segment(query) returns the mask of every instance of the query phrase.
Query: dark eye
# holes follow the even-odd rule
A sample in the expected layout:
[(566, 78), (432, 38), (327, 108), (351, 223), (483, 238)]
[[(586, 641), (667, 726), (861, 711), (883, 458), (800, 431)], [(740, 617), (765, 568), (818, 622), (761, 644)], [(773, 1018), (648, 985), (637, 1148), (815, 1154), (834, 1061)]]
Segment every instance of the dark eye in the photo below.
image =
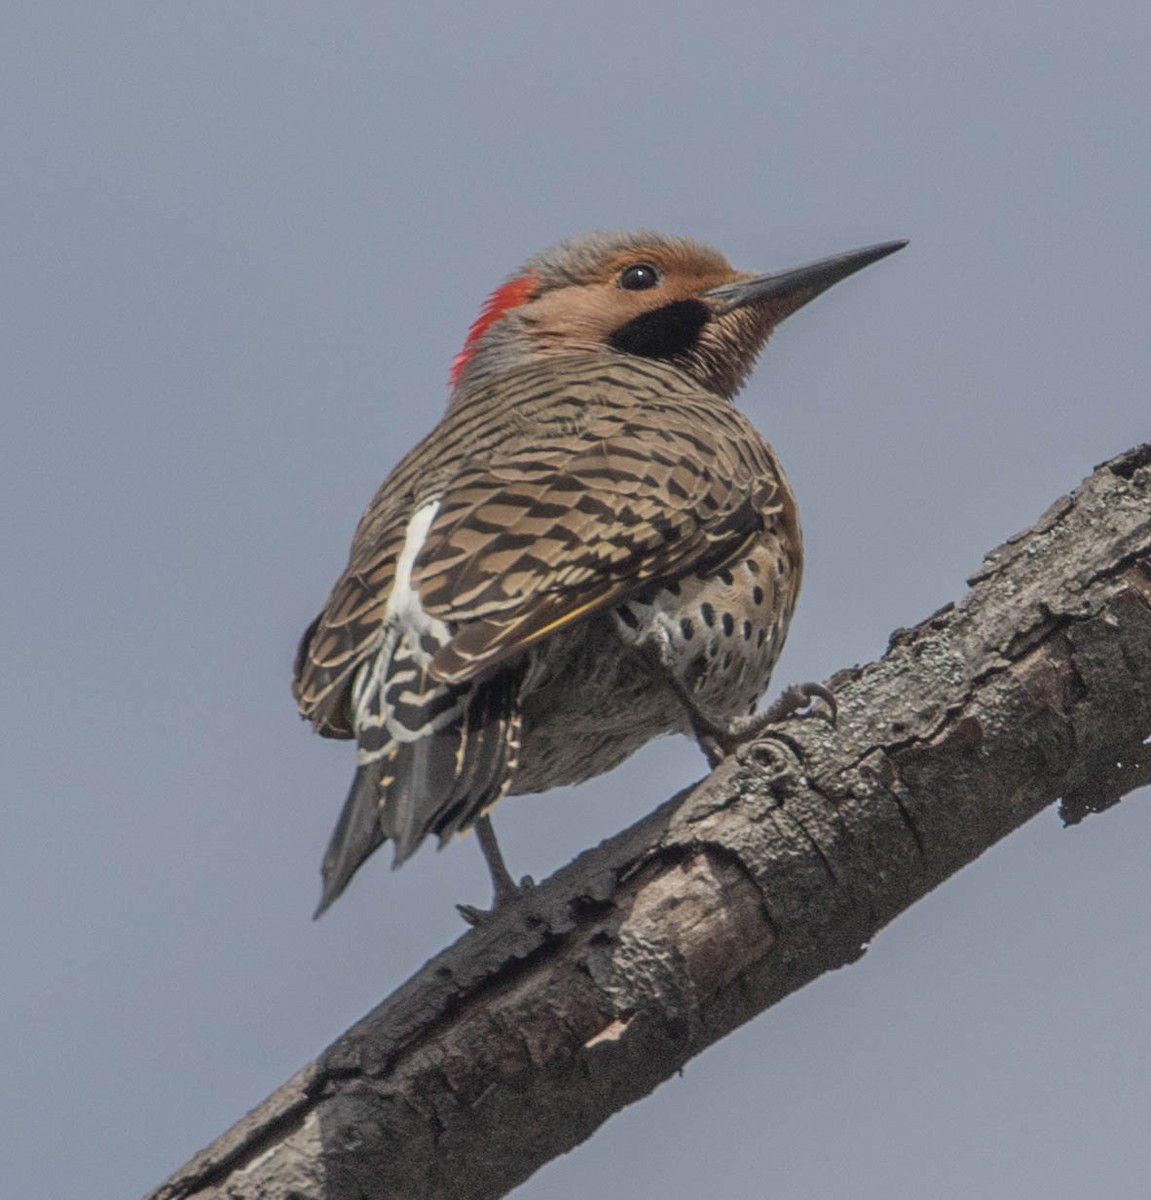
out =
[(661, 281), (660, 271), (650, 264), (641, 263), (630, 266), (621, 273), (618, 280), (618, 286), (625, 290), (645, 290), (658, 286)]

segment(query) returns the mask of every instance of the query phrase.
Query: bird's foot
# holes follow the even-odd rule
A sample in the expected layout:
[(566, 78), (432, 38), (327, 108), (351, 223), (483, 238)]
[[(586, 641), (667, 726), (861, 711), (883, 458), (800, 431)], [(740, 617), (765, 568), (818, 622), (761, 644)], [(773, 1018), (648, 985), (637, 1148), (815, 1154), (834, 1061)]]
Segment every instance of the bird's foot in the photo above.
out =
[[(792, 717), (822, 716), (833, 729), (837, 725), (838, 705), (834, 694), (822, 684), (809, 682), (789, 685), (763, 715), (768, 723), (780, 721)], [(814, 700), (822, 700), (826, 711), (816, 709), (813, 705)], [(752, 719), (761, 715), (755, 713)]]
[[(712, 769), (725, 758), (743, 745), (758, 738), (769, 726), (794, 717), (822, 716), (834, 728), (837, 722), (838, 708), (834, 695), (823, 685), (814, 683), (790, 684), (772, 705), (762, 711), (732, 719), (724, 723), (714, 722), (696, 709), (691, 710), (693, 731)], [(823, 707), (816, 709), (812, 703), (816, 700), (823, 701)]]
[(468, 905), (457, 905), (457, 909), (466, 922), (476, 927), (507, 905), (522, 896), (524, 892), (534, 887), (534, 880), (529, 876), (525, 876), (516, 885), (505, 863), (489, 817), (485, 815), (477, 819), (474, 826), (479, 844), (488, 866), (493, 885), (493, 905), (487, 910)]
[(466, 923), (474, 927), (480, 926), (506, 907), (534, 888), (536, 883), (531, 876), (524, 876), (518, 884), (511, 883), (510, 877), (506, 885), (496, 889), (491, 908), (487, 909), (465, 904), (456, 904), (457, 910)]

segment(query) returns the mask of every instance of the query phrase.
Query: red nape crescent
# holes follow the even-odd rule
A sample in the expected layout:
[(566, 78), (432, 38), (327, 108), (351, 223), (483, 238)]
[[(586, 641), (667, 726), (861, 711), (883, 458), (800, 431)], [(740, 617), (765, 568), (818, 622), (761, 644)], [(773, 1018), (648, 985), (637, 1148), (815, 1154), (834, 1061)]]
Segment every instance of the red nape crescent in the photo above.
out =
[(507, 281), (490, 294), (482, 306), (480, 313), (470, 327), (463, 347), (454, 358), (449, 380), (450, 385), (454, 387), (465, 367), (475, 353), (477, 344), (487, 330), (508, 311), (525, 303), (532, 298), (537, 286), (536, 276), (528, 274)]

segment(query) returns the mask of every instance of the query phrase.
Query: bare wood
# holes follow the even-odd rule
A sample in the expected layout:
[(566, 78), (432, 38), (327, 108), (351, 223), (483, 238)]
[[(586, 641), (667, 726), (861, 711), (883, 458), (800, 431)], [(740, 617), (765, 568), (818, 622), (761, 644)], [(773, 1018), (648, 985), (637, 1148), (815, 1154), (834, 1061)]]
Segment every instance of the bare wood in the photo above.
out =
[(628, 830), (591, 851), (443, 952), (272, 1096), (153, 1193), (151, 1199), (342, 1200), (367, 1196), (469, 1200), (502, 1196), (541, 1165), (580, 1142), (617, 1110), (646, 1094), (708, 1045), (816, 976), (860, 957), (873, 936), (899, 912), (1060, 797), (1068, 822), (1107, 806), (1151, 778), (1151, 463), (1149, 443), (1105, 464), (1034, 526), (989, 554), (963, 601), (894, 636), (883, 660), (832, 678), (840, 716), (835, 731), (818, 719), (789, 720)]

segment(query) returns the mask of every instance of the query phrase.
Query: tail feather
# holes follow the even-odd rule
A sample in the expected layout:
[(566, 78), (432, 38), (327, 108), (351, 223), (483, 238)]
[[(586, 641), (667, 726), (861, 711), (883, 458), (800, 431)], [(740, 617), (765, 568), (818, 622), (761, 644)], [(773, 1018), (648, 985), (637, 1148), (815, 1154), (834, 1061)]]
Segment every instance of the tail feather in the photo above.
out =
[(324, 856), (322, 867), (323, 888), (321, 900), (312, 918), (318, 919), (343, 891), (358, 868), (386, 838), (379, 817), (380, 781), (387, 763), (380, 759), (359, 767)]
[(471, 687), (463, 717), (449, 727), (399, 748), (392, 772), (394, 779), (384, 804), (389, 813), (384, 826), (396, 843), (395, 866), (406, 860), (430, 833), (437, 835), (441, 846), (467, 828), (506, 793), (518, 748), (519, 720), (518, 690), (522, 672), (508, 670)]
[(442, 798), (451, 794), (456, 784), (456, 769), (459, 756), (470, 751), (466, 744), (466, 723), (462, 720), (448, 727), (401, 746), (396, 756), (392, 783), (381, 800), (381, 819), (386, 835), (395, 845), (393, 866), (399, 866), (412, 855), (425, 838), (439, 811)]
[(507, 672), (476, 689), (476, 694), (468, 709), (461, 736), (466, 745), (466, 752), (460, 756), (458, 770), (451, 789), (444, 793), (432, 831), (438, 835), (441, 848), (453, 836), (468, 828), (507, 793), (518, 755), (522, 715), (517, 701), (520, 673)]
[[(441, 846), (455, 834), (466, 829), (506, 793), (518, 758), (520, 724), (519, 691), (524, 671), (522, 666), (502, 671), (479, 682), (462, 685), (432, 685), (426, 697), (427, 704), (444, 711), (440, 691), (449, 688), (459, 700), (456, 716), (439, 728), (431, 727), (413, 740), (390, 739), (384, 748), (373, 745), (370, 758), (360, 765), (324, 858), (322, 898), (315, 915), (320, 916), (346, 887), (356, 870), (387, 839), (395, 845), (394, 867), (408, 859), (430, 833), (438, 836)], [(372, 726), (372, 738), (378, 743), (379, 724)]]

